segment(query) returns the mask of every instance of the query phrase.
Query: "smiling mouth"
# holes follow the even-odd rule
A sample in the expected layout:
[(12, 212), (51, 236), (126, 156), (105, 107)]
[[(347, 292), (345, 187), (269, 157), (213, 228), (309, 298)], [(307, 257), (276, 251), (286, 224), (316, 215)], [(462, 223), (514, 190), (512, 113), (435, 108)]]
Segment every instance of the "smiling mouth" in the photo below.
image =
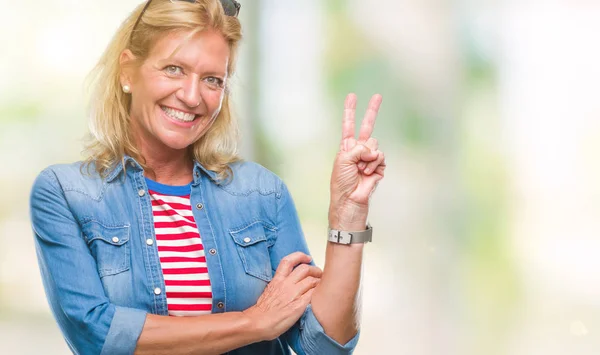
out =
[(192, 122), (198, 115), (193, 114), (177, 110), (164, 106), (160, 106), (163, 111), (167, 115), (171, 118), (183, 122)]

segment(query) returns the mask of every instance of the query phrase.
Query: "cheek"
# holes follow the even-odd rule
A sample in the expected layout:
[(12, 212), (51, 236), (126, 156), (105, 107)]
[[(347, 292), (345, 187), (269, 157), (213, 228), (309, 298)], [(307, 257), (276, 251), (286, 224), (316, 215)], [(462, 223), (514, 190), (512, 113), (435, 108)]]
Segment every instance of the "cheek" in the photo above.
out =
[(223, 90), (219, 91), (215, 90), (214, 91), (210, 91), (206, 96), (207, 104), (209, 107), (211, 111), (216, 109), (220, 109), (224, 96), (224, 92)]
[(173, 91), (171, 86), (167, 83), (160, 80), (155, 80), (151, 82), (145, 82), (144, 85), (138, 87), (133, 97), (132, 107), (133, 107), (139, 110), (147, 110), (148, 107), (152, 106), (159, 100), (169, 95), (170, 92)]
[(177, 88), (175, 84), (165, 81), (157, 80), (148, 86), (147, 90), (149, 102), (150, 103), (163, 99), (169, 96), (175, 92)]
[(151, 76), (143, 79), (140, 85), (139, 91), (144, 97), (148, 101), (164, 98), (176, 90), (178, 87), (177, 83), (172, 80), (159, 76)]

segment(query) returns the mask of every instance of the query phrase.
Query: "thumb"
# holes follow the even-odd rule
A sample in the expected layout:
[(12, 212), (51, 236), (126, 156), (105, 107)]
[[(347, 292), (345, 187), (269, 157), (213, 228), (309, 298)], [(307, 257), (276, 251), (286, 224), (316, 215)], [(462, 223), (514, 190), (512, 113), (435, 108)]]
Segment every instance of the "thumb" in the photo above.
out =
[(378, 158), (378, 152), (374, 151), (362, 144), (356, 144), (350, 151), (346, 152), (346, 159), (351, 162), (356, 163), (360, 161), (372, 161)]

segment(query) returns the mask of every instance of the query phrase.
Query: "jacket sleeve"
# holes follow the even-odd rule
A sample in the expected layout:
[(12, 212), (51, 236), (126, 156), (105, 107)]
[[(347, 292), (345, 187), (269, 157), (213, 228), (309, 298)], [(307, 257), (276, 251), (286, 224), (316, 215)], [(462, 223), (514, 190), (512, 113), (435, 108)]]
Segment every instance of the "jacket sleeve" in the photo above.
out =
[(116, 306), (110, 303), (104, 292), (95, 261), (82, 237), (82, 232), (69, 207), (59, 183), (54, 173), (47, 169), (38, 176), (33, 186), (30, 202), (32, 224), (38, 261), (47, 298), (52, 312), (71, 350), (76, 354), (133, 354), (146, 318), (146, 311)]
[[(289, 330), (283, 336), (296, 354), (301, 355), (332, 354), (330, 355), (352, 354), (359, 338), (359, 332), (349, 341), (343, 345), (330, 338), (324, 331), (322, 326), (315, 316), (310, 305), (309, 305), (299, 321)], [(300, 251), (309, 254), (308, 247), (301, 226), (293, 200), (285, 184), (280, 182), (281, 186), (277, 195), (277, 205), (278, 221), (277, 240), (271, 248), (271, 262), (275, 270), (283, 257), (296, 251)]]

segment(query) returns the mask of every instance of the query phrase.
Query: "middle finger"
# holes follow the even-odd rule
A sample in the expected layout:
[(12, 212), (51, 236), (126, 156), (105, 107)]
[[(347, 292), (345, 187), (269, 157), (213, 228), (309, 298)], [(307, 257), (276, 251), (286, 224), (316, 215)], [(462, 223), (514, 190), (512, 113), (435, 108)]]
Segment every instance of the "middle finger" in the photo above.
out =
[(357, 99), (355, 94), (352, 93), (347, 95), (345, 102), (345, 107), (343, 116), (342, 133), (342, 141), (355, 137), (355, 115), (356, 105)]
[(319, 267), (306, 264), (301, 264), (293, 270), (288, 279), (294, 283), (297, 283), (309, 276), (319, 278), (322, 276), (322, 271)]
[(382, 100), (382, 96), (379, 94), (375, 94), (371, 99), (366, 113), (362, 121), (361, 127), (359, 132), (359, 136), (358, 140), (361, 142), (365, 142), (370, 138), (374, 128), (375, 122)]

